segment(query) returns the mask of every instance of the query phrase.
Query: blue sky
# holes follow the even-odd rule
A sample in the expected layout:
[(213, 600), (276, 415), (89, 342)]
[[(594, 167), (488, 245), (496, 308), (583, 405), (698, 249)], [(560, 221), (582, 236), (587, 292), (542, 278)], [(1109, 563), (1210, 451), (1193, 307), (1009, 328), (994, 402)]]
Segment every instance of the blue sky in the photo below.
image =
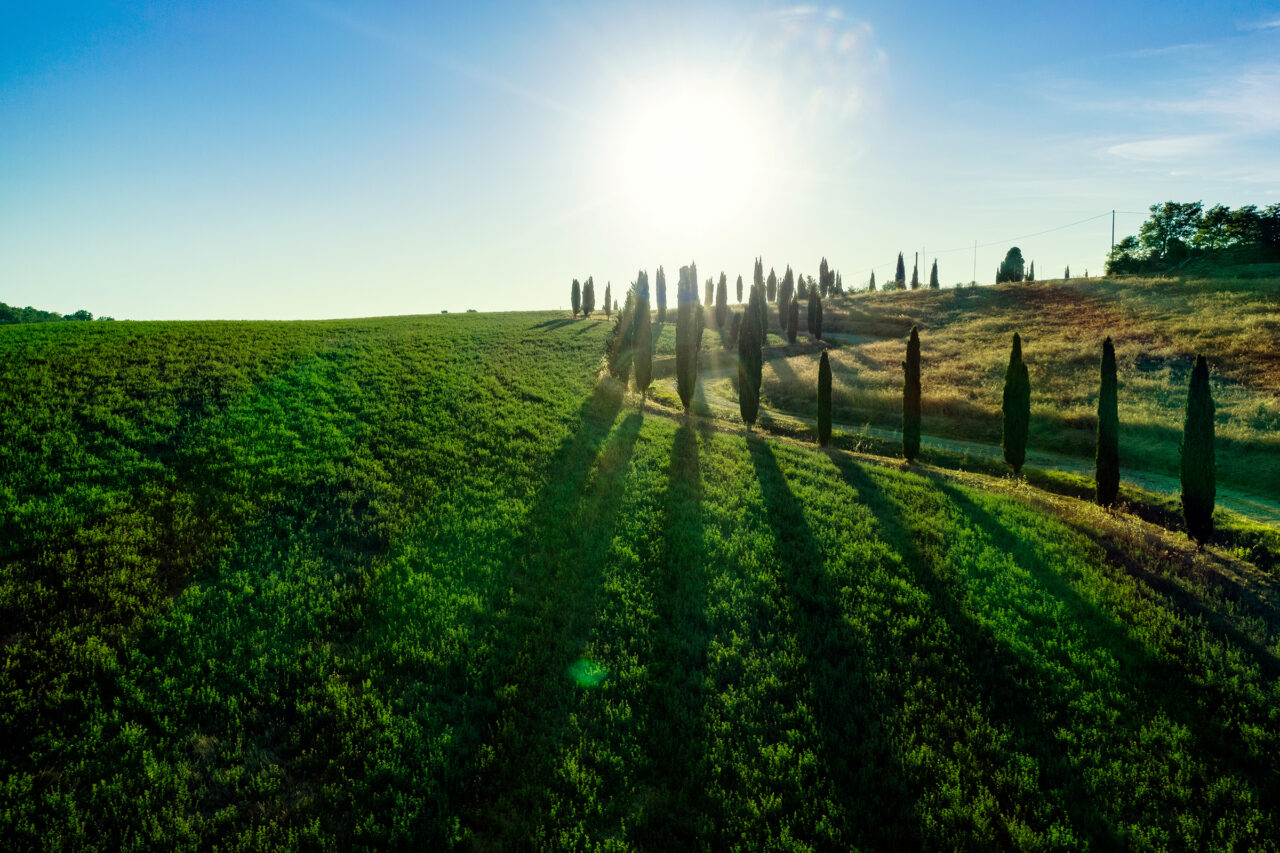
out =
[(846, 4), (830, 5), (599, 3), (346, 4), (301, 0), (283, 3), (42, 3), (6, 10), (0, 33), (0, 302), (141, 319), (304, 318), (562, 306), (574, 276), (624, 286), (638, 270), (696, 261), (702, 274), (749, 275), (753, 258), (814, 274), (824, 254), (850, 286), (885, 276), (899, 251), (937, 256), (944, 284), (970, 279), (974, 267), (984, 283), (1014, 237), (1042, 276), (1100, 271), (1111, 233), (1108, 211), (1118, 209), (1117, 236), (1135, 232), (1148, 205), (1168, 199), (1259, 205), (1280, 201), (1280, 3)]

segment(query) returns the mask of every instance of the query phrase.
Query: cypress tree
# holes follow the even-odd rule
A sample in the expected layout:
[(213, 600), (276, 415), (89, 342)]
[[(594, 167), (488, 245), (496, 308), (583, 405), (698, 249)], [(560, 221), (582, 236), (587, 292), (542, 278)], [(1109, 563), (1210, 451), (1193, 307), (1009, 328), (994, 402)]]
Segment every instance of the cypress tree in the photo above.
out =
[(763, 314), (763, 286), (753, 286), (749, 298), (745, 319), (741, 326), (738, 339), (739, 366), (738, 377), (740, 412), (749, 432), (757, 419), (759, 407), (759, 395), (762, 379), (762, 330), (759, 319)]
[(743, 278), (739, 273), (736, 283), (736, 295), (738, 304), (741, 304), (743, 299)]
[(711, 307), (713, 303), (713, 297), (714, 287), (712, 279), (708, 278), (705, 283), (705, 296), (704, 305), (707, 307)]
[(715, 316), (717, 328), (725, 329), (728, 315), (727, 290), (727, 275), (722, 271), (717, 287), (716, 294), (716, 307)]
[(652, 380), (652, 352), (653, 348), (649, 298), (648, 272), (641, 270), (637, 280), (637, 296), (635, 310), (634, 356), (635, 383), (642, 396), (641, 406), (643, 408), (648, 388)]
[(799, 299), (797, 298), (790, 301), (790, 308), (787, 326), (787, 338), (790, 344), (796, 343), (798, 332), (799, 306)]
[[(768, 310), (767, 303), (765, 299), (765, 287), (762, 285), (756, 288), (755, 303), (755, 315), (757, 323), (759, 342), (762, 346), (767, 339), (768, 323)], [(748, 308), (751, 308), (750, 297)]]
[(583, 287), (582, 298), (582, 311), (584, 318), (589, 316), (594, 311), (595, 305), (595, 298), (593, 278), (589, 276)]
[(877, 290), (874, 269), (871, 273), (869, 282), (868, 291), (870, 292), (874, 292)]
[(820, 260), (819, 275), (819, 289), (821, 297), (826, 297), (829, 292), (829, 269), (827, 261), (825, 257)]
[(932, 265), (929, 284), (930, 289), (940, 289), (940, 284), (938, 275), (937, 262), (935, 257)]
[(816, 301), (816, 306), (814, 326), (814, 337), (818, 340), (822, 340), (823, 321), (823, 303), (820, 293)]
[(726, 350), (732, 350), (737, 347), (741, 330), (743, 313), (739, 312), (733, 312), (729, 314), (729, 322), (728, 333), (724, 338), (724, 345)]
[(1216, 495), (1214, 437), (1215, 439), (1214, 412), (1207, 362), (1204, 355), (1199, 355), (1190, 379), (1183, 439), (1180, 447), (1181, 457), (1181, 498), (1184, 518), (1189, 535), (1201, 545), (1213, 535), (1213, 513)]
[(771, 267), (766, 282), (766, 303), (771, 304), (776, 301), (777, 295), (778, 279), (775, 270)]
[(804, 274), (797, 274), (797, 297), (800, 299), (808, 299), (808, 289)]
[(913, 269), (912, 273), (910, 286), (912, 290), (919, 289), (920, 283), (918, 273), (918, 263), (913, 265)]
[(897, 261), (895, 276), (896, 289), (905, 289), (906, 278), (904, 261), (902, 253), (900, 251)]
[(1117, 369), (1114, 348), (1111, 338), (1107, 337), (1103, 343), (1098, 410), (1096, 460), (1096, 500), (1102, 507), (1112, 506), (1116, 502), (1120, 480), (1118, 437), (1119, 430)]
[(762, 259), (757, 257), (754, 262), (753, 277), (753, 287), (763, 288), (764, 284), (764, 277)]
[(662, 266), (659, 266), (656, 275), (656, 281), (657, 319), (659, 324), (664, 324), (667, 304), (666, 293), (666, 285), (665, 274)]
[(1014, 333), (1009, 364), (1007, 368), (1003, 396), (1002, 446), (1006, 462), (1013, 468), (1016, 475), (1024, 464), (1028, 435), (1030, 411), (1030, 389), (1028, 369), (1023, 361), (1020, 336)]
[(691, 278), (690, 267), (681, 267), (677, 293), (677, 344), (676, 348), (677, 372), (677, 390), (686, 413), (689, 411), (696, 382), (698, 340), (700, 336), (700, 330), (696, 328), (698, 316), (698, 307), (696, 289), (696, 279)]
[(844, 291), (843, 290), (842, 278), (841, 274), (837, 271), (835, 278), (835, 293), (843, 295)]
[(912, 326), (907, 346), (907, 356), (904, 362), (903, 419), (902, 435), (904, 456), (909, 462), (915, 460), (919, 454), (922, 410), (921, 401), (921, 365), (919, 336), (917, 327)]
[[(704, 307), (699, 302), (696, 306), (694, 322), (695, 344), (695, 359), (696, 357), (696, 352), (700, 352), (702, 347), (703, 336), (706, 326), (706, 315)], [(695, 371), (696, 369), (696, 360), (695, 362)]]
[(780, 328), (785, 331), (790, 311), (790, 304), (794, 296), (794, 276), (789, 264), (781, 283), (778, 296), (778, 304)]
[(1034, 260), (1032, 260), (1029, 269), (1026, 280), (1029, 281), (1035, 281), (1035, 271)]
[(816, 311), (816, 300), (818, 296), (816, 288), (810, 288), (808, 292), (807, 307), (807, 319), (806, 330), (811, 336), (814, 334)]
[(821, 446), (825, 447), (830, 445), (832, 422), (832, 375), (827, 351), (824, 350), (821, 355), (818, 375), (817, 408), (818, 439)]
[(576, 278), (572, 280), (571, 299), (572, 312), (575, 319), (581, 308), (581, 300), (580, 283)]
[(1070, 279), (1070, 269), (1068, 264), (1064, 270), (1064, 276), (1063, 274), (1064, 281)]
[(604, 310), (607, 318), (609, 318), (611, 313), (611, 283), (607, 281), (604, 297)]

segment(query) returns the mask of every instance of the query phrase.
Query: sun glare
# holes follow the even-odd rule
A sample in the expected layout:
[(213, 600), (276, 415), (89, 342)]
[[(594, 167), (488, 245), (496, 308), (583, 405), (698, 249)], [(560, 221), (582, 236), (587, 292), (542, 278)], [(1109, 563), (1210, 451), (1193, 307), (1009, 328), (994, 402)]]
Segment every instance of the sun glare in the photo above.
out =
[(677, 81), (651, 92), (624, 111), (616, 127), (611, 162), (606, 165), (608, 179), (615, 182), (614, 190), (640, 224), (674, 230), (700, 230), (734, 221), (755, 196), (769, 157), (757, 112), (753, 113), (747, 100), (728, 87)]

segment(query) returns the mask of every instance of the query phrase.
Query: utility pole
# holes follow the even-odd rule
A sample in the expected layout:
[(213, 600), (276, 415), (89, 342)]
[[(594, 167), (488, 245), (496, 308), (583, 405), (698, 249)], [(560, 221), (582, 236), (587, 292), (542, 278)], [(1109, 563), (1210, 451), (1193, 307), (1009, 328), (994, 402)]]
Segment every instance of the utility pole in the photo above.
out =
[(1112, 213), (1111, 238), (1111, 250), (1114, 251), (1115, 241), (1115, 216), (1116, 212), (1113, 208)]
[(976, 283), (976, 256), (978, 244), (976, 239), (974, 245), (973, 266), (973, 273), (972, 282)]

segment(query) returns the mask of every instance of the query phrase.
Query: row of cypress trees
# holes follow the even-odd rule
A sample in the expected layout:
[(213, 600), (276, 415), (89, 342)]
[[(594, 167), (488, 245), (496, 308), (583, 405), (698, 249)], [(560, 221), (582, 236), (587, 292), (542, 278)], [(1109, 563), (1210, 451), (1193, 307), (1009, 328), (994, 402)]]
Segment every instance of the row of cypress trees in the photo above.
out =
[[(589, 316), (595, 309), (595, 295), (593, 278), (589, 276), (585, 283), (580, 285), (578, 279), (573, 279), (571, 290), (571, 305), (574, 318), (581, 312), (584, 318)], [(608, 290), (606, 290), (606, 307), (608, 304)]]
[[(1189, 535), (1201, 544), (1213, 536), (1212, 516), (1216, 495), (1214, 444), (1214, 410), (1206, 356), (1199, 355), (1190, 379), (1180, 462), (1181, 499), (1184, 519)], [(1095, 497), (1098, 504), (1109, 508), (1118, 501), (1120, 477), (1119, 450), (1118, 384), (1115, 350), (1110, 336), (1102, 344), (1095, 458)], [(1019, 334), (1015, 332), (1005, 378), (1002, 403), (1002, 448), (1006, 462), (1019, 474), (1025, 462), (1030, 420), (1030, 383)], [(902, 436), (904, 457), (911, 462), (919, 455), (921, 427), (921, 387), (919, 330), (913, 326), (908, 339), (906, 359), (903, 363), (904, 375)], [(818, 405), (819, 444), (828, 445), (830, 438), (831, 400), (829, 367), (825, 350), (819, 368)]]

